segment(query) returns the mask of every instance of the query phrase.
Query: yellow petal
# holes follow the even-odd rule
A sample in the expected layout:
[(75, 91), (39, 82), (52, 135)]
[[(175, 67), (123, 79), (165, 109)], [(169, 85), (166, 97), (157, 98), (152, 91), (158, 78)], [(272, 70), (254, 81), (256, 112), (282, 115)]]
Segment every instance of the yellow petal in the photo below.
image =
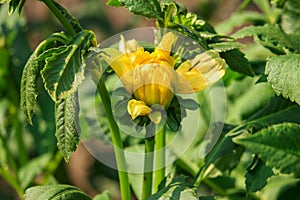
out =
[(181, 64), (177, 70), (176, 70), (179, 75), (179, 83), (178, 87), (176, 91), (178, 93), (185, 94), (190, 93), (197, 92), (206, 88), (207, 86), (212, 84), (219, 80), (225, 73), (226, 63), (219, 55), (216, 51), (210, 50), (196, 56), (193, 60), (189, 60)]
[[(175, 40), (175, 37), (173, 33), (171, 32), (169, 32), (164, 35), (163, 35), (162, 39), (156, 48), (155, 47), (154, 56), (156, 57), (160, 60), (165, 61), (169, 63), (174, 62), (170, 56), (170, 51), (171, 53), (172, 46)], [(173, 66), (173, 63), (172, 64)]]
[(118, 50), (116, 49), (111, 48), (107, 48), (102, 50), (102, 56), (106, 62), (110, 65), (118, 76), (118, 77), (122, 78), (121, 77), (132, 69), (133, 69), (132, 63), (131, 62), (129, 58), (124, 54)]
[(147, 115), (151, 112), (151, 108), (146, 105), (143, 101), (138, 101), (134, 99), (133, 99), (128, 102), (128, 104), (127, 109), (129, 114), (130, 114), (132, 119), (134, 120), (136, 117), (140, 116)]
[(124, 35), (120, 35), (119, 49), (121, 52), (125, 54), (126, 53), (131, 53), (136, 51), (138, 47), (138, 42), (134, 39), (127, 41), (126, 42), (123, 36)]

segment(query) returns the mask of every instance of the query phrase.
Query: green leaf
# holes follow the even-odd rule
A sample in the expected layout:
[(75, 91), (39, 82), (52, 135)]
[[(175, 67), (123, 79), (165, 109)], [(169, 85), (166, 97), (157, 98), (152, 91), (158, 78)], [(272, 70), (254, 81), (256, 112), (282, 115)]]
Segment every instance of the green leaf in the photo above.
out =
[(217, 32), (219, 33), (226, 34), (230, 34), (230, 32), (232, 32), (235, 27), (239, 27), (248, 22), (265, 21), (265, 16), (262, 14), (257, 12), (251, 11), (246, 11), (246, 10), (242, 12), (236, 12), (231, 15), (229, 19), (224, 21), (225, 22), (218, 23), (216, 27), (215, 27)]
[(121, 0), (108, 0), (106, 4), (107, 5), (111, 6), (120, 7), (124, 5)]
[(101, 194), (99, 194), (94, 197), (93, 200), (113, 200), (111, 194), (107, 191), (105, 191)]
[(47, 154), (42, 155), (31, 160), (19, 170), (18, 175), (21, 184), (21, 188), (26, 189), (36, 176), (40, 174), (44, 168), (48, 165), (49, 162), (52, 157), (51, 153), (47, 153)]
[(32, 116), (34, 112), (37, 101), (38, 92), (37, 87), (37, 80), (40, 76), (40, 70), (39, 63), (37, 59), (38, 55), (40, 51), (46, 43), (45, 41), (40, 44), (32, 54), (28, 60), (23, 70), (22, 78), (21, 79), (20, 100), (20, 106), (28, 120), (31, 125), (32, 125)]
[(227, 64), (230, 68), (231, 70), (245, 75), (252, 76), (254, 75), (253, 71), (248, 61), (244, 56), (244, 54), (240, 51), (236, 49), (232, 50), (230, 50), (225, 52), (221, 52), (220, 55), (223, 59), (224, 58)]
[(181, 175), (172, 180), (168, 185), (164, 187), (155, 194), (154, 194), (146, 199), (149, 200), (154, 200), (161, 199), (168, 200), (179, 199), (198, 200), (197, 191), (196, 193), (196, 188), (191, 187), (185, 180), (185, 176)]
[(6, 2), (9, 2), (9, 13), (10, 15), (14, 13), (16, 9), (18, 9), (18, 13), (20, 14), (25, 3), (25, 0), (9, 0)]
[(266, 164), (268, 166), (272, 168), (275, 167), (283, 173), (291, 173), (300, 178), (300, 128), (299, 124), (287, 123), (281, 123), (283, 124), (274, 125), (270, 127), (263, 129), (255, 134), (251, 135), (234, 138), (234, 142), (235, 142), (244, 146), (249, 150), (257, 154)]
[(266, 67), (265, 74), (268, 75), (267, 79), (269, 84), (271, 85), (274, 90), (278, 95), (282, 94), (285, 98), (289, 98), (292, 101), (294, 101), (300, 105), (300, 92), (299, 88), (300, 82), (300, 55), (298, 54), (289, 54), (291, 55), (276, 56), (268, 58), (267, 64)]
[(242, 29), (231, 36), (237, 38), (242, 38), (248, 36), (254, 36), (255, 40), (262, 44), (264, 46), (269, 49), (273, 52), (277, 54), (283, 54), (288, 50), (292, 52), (295, 51), (299, 52), (299, 47), (300, 43), (299, 41), (291, 40), (291, 38), (277, 25), (272, 25), (266, 24), (268, 25), (260, 26), (249, 26)]
[(191, 110), (197, 110), (200, 106), (195, 100), (191, 99), (181, 99), (180, 102), (184, 108)]
[(223, 52), (235, 49), (237, 49), (245, 47), (245, 45), (240, 43), (241, 42), (233, 41), (225, 41), (223, 42), (213, 43), (208, 45), (209, 47), (210, 48), (211, 48), (219, 52)]
[(66, 97), (76, 91), (78, 86), (79, 86), (84, 78), (84, 69), (85, 65), (83, 65), (84, 56), (83, 55), (93, 41), (95, 35), (90, 31), (85, 30), (75, 35), (72, 41), (67, 45), (62, 46), (58, 48), (51, 49), (42, 54), (40, 58), (46, 57), (45, 61), (46, 63), (45, 68), (41, 72), (43, 79), (45, 83), (45, 87), (53, 100), (57, 101)]
[(27, 189), (25, 193), (25, 200), (46, 200), (44, 199), (51, 200), (91, 200), (91, 198), (86, 194), (74, 186), (66, 185), (58, 184), (60, 185), (55, 185), (37, 186)]
[(246, 177), (245, 185), (246, 183), (246, 190), (249, 192), (256, 192), (261, 190), (267, 183), (267, 179), (273, 175), (274, 175), (272, 168), (266, 166), (265, 163), (260, 160), (258, 162), (253, 169), (247, 171), (245, 178)]
[(299, 33), (300, 29), (300, 17), (299, 19), (300, 13), (300, 1), (296, 0), (288, 0), (284, 5), (282, 14), (281, 19), (281, 25), (283, 29), (287, 33)]
[(55, 1), (53, 1), (54, 4), (61, 13), (68, 21), (71, 25), (75, 32), (78, 33), (82, 31), (83, 29), (80, 24), (78, 20), (71, 15), (65, 8)]
[(56, 121), (56, 131), (55, 135), (58, 141), (57, 145), (60, 150), (62, 153), (66, 161), (69, 162), (69, 159), (72, 153), (76, 150), (79, 140), (79, 134), (80, 130), (79, 123), (79, 111), (78, 96), (77, 91), (64, 99), (59, 100), (56, 104), (55, 107), (56, 107), (55, 111)]
[(162, 17), (162, 14), (160, 4), (158, 0), (121, 0), (121, 1), (127, 9), (131, 12), (135, 14), (140, 15), (151, 18), (155, 18), (158, 19)]

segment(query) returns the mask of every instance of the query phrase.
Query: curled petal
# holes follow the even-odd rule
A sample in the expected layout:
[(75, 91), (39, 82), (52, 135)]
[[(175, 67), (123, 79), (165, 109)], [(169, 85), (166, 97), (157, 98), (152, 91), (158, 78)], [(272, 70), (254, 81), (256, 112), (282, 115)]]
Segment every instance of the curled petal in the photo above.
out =
[(126, 41), (125, 40), (123, 35), (120, 35), (119, 49), (122, 53), (126, 54), (124, 53), (131, 53), (137, 51), (138, 47), (138, 42), (134, 39)]
[(164, 34), (159, 44), (158, 45), (155, 49), (155, 53), (157, 57), (161, 60), (165, 60), (165, 61), (169, 62), (170, 57), (169, 57), (172, 47), (172, 46), (175, 41), (175, 37), (173, 33), (171, 32), (167, 32), (169, 33)]
[(179, 84), (176, 92), (183, 94), (191, 93), (200, 91), (206, 88), (207, 86), (212, 84), (219, 80), (225, 73), (226, 63), (219, 55), (216, 51), (211, 50), (196, 56), (193, 60), (189, 60), (180, 65), (178, 69), (176, 70), (179, 75)]
[(127, 109), (129, 114), (130, 114), (132, 119), (134, 120), (136, 117), (140, 116), (147, 115), (151, 112), (151, 108), (146, 105), (143, 101), (140, 101), (133, 99), (128, 102), (128, 104)]

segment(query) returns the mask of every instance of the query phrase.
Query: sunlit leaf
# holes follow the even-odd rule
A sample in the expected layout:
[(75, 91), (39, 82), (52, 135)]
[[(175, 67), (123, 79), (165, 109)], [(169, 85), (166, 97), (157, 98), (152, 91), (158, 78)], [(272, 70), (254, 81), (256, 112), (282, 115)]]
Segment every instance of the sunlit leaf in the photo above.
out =
[(51, 200), (91, 200), (91, 198), (86, 194), (77, 188), (73, 186), (67, 185), (48, 185), (44, 186), (37, 186), (27, 189), (25, 193), (25, 200), (46, 200), (44, 199)]
[(108, 191), (104, 191), (103, 193), (97, 195), (92, 199), (95, 200), (112, 200), (112, 196), (111, 195)]
[(157, 18), (157, 19), (162, 17), (162, 14), (160, 4), (158, 0), (120, 0), (129, 11), (135, 14), (136, 14), (151, 18)]
[(283, 173), (289, 173), (293, 174), (297, 177), (300, 177), (300, 128), (299, 124), (287, 123), (281, 123), (283, 124), (274, 125), (270, 127), (264, 129), (252, 135), (237, 137), (233, 141), (244, 146), (249, 150), (255, 153), (265, 162), (267, 166), (271, 167), (275, 167)]
[(19, 171), (18, 176), (21, 184), (21, 188), (26, 189), (36, 176), (40, 174), (42, 171), (47, 165), (49, 163), (52, 156), (51, 153), (47, 153), (43, 155), (42, 155), (31, 160), (22, 167)]
[(59, 100), (56, 104), (55, 114), (56, 118), (56, 131), (55, 135), (58, 141), (57, 147), (58, 145), (58, 147), (61, 151), (66, 161), (69, 162), (69, 159), (72, 153), (76, 150), (79, 140), (80, 127), (79, 126), (79, 111), (78, 96), (77, 91), (69, 96), (64, 99)]
[(73, 39), (70, 44), (46, 51), (42, 57), (46, 57), (45, 60), (46, 64), (44, 68), (41, 73), (47, 90), (54, 101), (64, 98), (76, 91), (78, 86), (79, 86), (84, 78), (84, 65), (82, 64), (84, 59), (83, 54), (87, 49), (92, 42), (94, 38), (94, 34), (90, 31), (82, 31), (76, 35)]
[(300, 92), (299, 88), (300, 82), (300, 55), (298, 54), (289, 54), (291, 55), (276, 56), (268, 58), (267, 64), (265, 72), (268, 76), (267, 78), (269, 83), (278, 95), (282, 94), (284, 97), (296, 102), (300, 105)]

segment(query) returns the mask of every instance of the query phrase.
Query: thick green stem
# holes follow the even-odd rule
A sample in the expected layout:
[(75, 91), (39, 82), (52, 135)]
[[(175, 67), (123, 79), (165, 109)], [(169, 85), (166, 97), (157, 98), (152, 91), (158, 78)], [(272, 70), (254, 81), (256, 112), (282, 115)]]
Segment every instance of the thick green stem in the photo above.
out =
[(144, 168), (143, 182), (142, 195), (142, 200), (144, 200), (152, 194), (152, 188), (153, 170), (153, 154), (155, 142), (154, 138), (146, 138), (145, 141), (145, 149)]
[(161, 130), (156, 133), (155, 138), (155, 159), (156, 167), (154, 168), (158, 169), (154, 172), (154, 190), (157, 191), (158, 191), (158, 187), (159, 185), (163, 180), (165, 176), (165, 158), (166, 160), (165, 154), (165, 150), (164, 148), (166, 144), (166, 140), (165, 137), (166, 131), (165, 126), (161, 128)]
[(119, 129), (114, 119), (114, 117), (111, 108), (111, 103), (108, 92), (104, 83), (103, 76), (99, 81), (97, 85), (97, 88), (100, 95), (106, 112), (106, 116), (108, 120), (109, 128), (111, 133), (112, 141), (114, 145), (114, 148), (119, 177), (121, 194), (122, 196), (122, 200), (130, 200), (131, 198), (129, 181), (128, 174), (126, 171), (126, 163), (125, 156), (123, 151), (123, 145), (120, 134)]
[(61, 23), (64, 27), (69, 33), (69, 34), (74, 35), (76, 34), (76, 32), (73, 28), (71, 24), (69, 22), (65, 17), (55, 5), (53, 2), (53, 0), (42, 0), (40, 1), (44, 2), (51, 11)]

